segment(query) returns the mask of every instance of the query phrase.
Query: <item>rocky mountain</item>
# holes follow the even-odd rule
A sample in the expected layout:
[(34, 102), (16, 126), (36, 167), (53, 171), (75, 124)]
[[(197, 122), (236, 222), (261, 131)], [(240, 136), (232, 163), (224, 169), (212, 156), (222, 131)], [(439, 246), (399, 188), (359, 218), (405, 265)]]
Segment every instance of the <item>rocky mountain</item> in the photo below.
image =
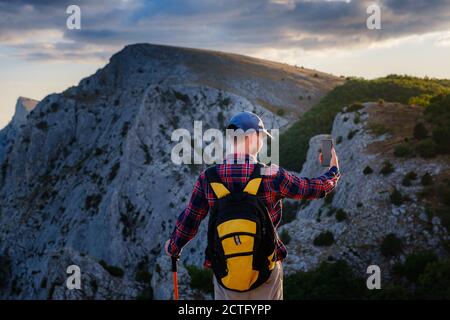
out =
[[(296, 219), (280, 228), (280, 233), (286, 232), (291, 238), (288, 248), (291, 253), (285, 264), (285, 270), (289, 272), (314, 269), (321, 261), (345, 260), (352, 266), (360, 277), (365, 277), (368, 265), (380, 265), (384, 279), (389, 279), (394, 264), (405, 261), (405, 256), (411, 253), (429, 250), (443, 256), (448, 254), (445, 249), (445, 245), (450, 239), (448, 232), (437, 216), (431, 216), (427, 211), (426, 204), (420, 193), (424, 188), (420, 178), (429, 173), (432, 177), (447, 176), (450, 172), (450, 163), (448, 155), (434, 159), (412, 158), (408, 159), (396, 157), (389, 151), (399, 139), (403, 140), (402, 132), (412, 132), (420, 108), (392, 103), (364, 103), (357, 112), (347, 108), (336, 116), (331, 134), (336, 140), (336, 146), (342, 173), (342, 177), (338, 186), (331, 196), (321, 200), (302, 203), (297, 209)], [(317, 175), (322, 169), (316, 159), (319, 151), (322, 134), (311, 138), (306, 162), (300, 175), (308, 177)], [(399, 256), (385, 257), (380, 249), (381, 244), (387, 235), (395, 235), (403, 245), (403, 251)], [(382, 123), (386, 126), (397, 122), (401, 120), (403, 127), (384, 132), (374, 133), (373, 128)], [(332, 233), (334, 241), (318, 245), (316, 237), (327, 232)], [(412, 176), (411, 172), (417, 176), (405, 184), (405, 176)], [(393, 193), (398, 191), (399, 201), (395, 201)]]
[[(186, 203), (197, 175), (202, 165), (174, 165), (170, 159), (172, 146), (171, 132), (179, 127), (193, 132), (194, 121), (203, 121), (203, 131), (209, 128), (224, 128), (225, 120), (238, 111), (249, 110), (260, 114), (269, 128), (283, 128), (297, 115), (305, 111), (317, 100), (342, 80), (333, 76), (314, 71), (232, 54), (143, 44), (128, 46), (113, 56), (105, 67), (60, 94), (50, 94), (33, 108), (32, 103), (22, 99), (11, 124), (0, 132), (1, 150), (0, 201), (0, 298), (38, 299), (95, 298), (131, 299), (150, 296), (150, 276), (164, 273), (155, 260), (162, 255), (162, 244), (172, 230), (175, 219)], [(82, 291), (68, 291), (65, 283), (66, 269), (71, 263), (81, 267)], [(202, 240), (191, 242), (183, 263), (197, 264), (205, 246)], [(156, 299), (166, 297), (159, 290), (154, 276), (152, 281)]]

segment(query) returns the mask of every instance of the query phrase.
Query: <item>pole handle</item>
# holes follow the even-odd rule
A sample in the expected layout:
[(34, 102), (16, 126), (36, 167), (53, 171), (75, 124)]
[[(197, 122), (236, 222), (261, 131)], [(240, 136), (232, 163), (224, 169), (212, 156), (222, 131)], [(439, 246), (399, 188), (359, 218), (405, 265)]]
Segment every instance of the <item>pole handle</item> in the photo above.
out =
[(172, 272), (177, 272), (177, 263), (179, 259), (179, 256), (171, 256), (171, 260), (172, 264), (171, 263), (172, 268)]

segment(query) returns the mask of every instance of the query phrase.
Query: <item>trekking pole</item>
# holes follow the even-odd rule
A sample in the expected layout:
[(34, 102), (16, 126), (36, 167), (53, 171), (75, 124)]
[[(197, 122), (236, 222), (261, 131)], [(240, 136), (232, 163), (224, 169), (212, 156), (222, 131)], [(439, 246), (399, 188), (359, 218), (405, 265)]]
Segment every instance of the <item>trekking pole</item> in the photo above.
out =
[(178, 300), (178, 285), (177, 268), (177, 264), (179, 257), (180, 256), (173, 256), (171, 257), (172, 265), (173, 280), (174, 292), (174, 300)]

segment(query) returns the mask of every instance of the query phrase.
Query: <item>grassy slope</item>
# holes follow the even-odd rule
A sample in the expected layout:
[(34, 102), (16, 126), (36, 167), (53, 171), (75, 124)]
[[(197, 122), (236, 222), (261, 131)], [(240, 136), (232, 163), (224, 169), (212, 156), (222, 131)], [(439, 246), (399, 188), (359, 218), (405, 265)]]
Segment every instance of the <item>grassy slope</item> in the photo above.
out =
[(393, 75), (373, 80), (356, 79), (354, 78), (350, 79), (344, 84), (333, 89), (286, 131), (280, 136), (280, 157), (281, 165), (290, 170), (300, 171), (305, 160), (310, 138), (318, 134), (330, 132), (335, 115), (345, 106), (358, 102), (375, 101), (381, 99), (394, 102), (408, 103), (410, 98), (419, 96), (425, 94), (435, 95), (450, 92), (450, 80), (423, 79), (414, 77)]

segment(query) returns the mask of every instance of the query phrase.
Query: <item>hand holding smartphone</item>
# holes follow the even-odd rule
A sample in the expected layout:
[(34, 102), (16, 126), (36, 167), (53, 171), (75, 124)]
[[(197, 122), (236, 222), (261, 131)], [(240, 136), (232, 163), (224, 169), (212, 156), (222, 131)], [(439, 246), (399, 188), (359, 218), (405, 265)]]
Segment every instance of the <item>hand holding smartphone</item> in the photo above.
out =
[[(321, 142), (321, 158), (320, 156), (321, 161), (321, 165), (324, 167), (330, 167), (334, 165), (338, 166), (337, 165), (337, 161), (333, 146), (333, 140), (331, 139), (323, 139)], [(334, 157), (335, 161), (332, 161)]]
[(325, 167), (329, 167), (331, 162), (332, 155), (332, 151), (333, 143), (332, 139), (323, 139), (321, 142), (322, 163), (322, 166)]

